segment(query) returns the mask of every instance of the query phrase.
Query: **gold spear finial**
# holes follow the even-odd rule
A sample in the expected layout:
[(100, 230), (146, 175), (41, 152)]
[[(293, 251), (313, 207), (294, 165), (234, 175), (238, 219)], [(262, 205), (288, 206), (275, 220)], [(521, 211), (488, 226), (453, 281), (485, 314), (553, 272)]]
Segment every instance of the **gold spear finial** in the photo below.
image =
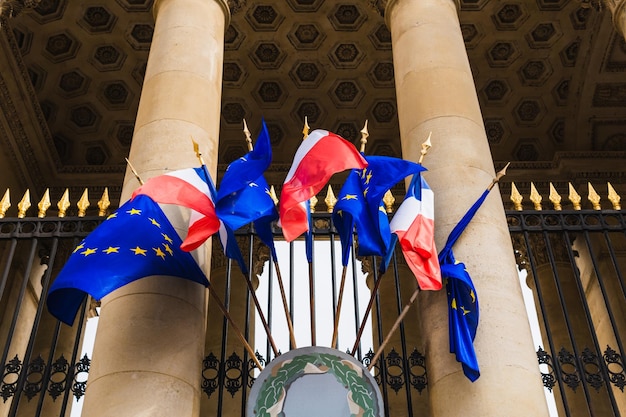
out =
[(273, 184), (270, 188), (270, 196), (274, 202), (275, 205), (278, 205), (279, 201), (274, 187)]
[(368, 120), (366, 119), (363, 129), (360, 131), (361, 135), (360, 144), (361, 142), (360, 151), (362, 153), (364, 153), (367, 142), (367, 138), (369, 137), (368, 126)]
[(334, 209), (334, 207), (338, 200), (337, 199), (332, 189), (331, 185), (329, 185), (328, 188), (326, 196), (324, 200), (327, 206), (327, 211), (328, 213), (332, 213)]
[(318, 198), (314, 195), (309, 199), (310, 207), (310, 213), (315, 213), (316, 206), (318, 202)]
[(432, 131), (431, 130), (427, 139), (423, 144), (422, 142), (421, 148), (422, 148), (420, 152), (421, 154), (418, 163), (422, 164), (424, 158), (429, 149), (432, 147), (431, 140)]
[(500, 179), (506, 175), (506, 171), (509, 166), (510, 166), (510, 162), (508, 162), (505, 166), (505, 167), (500, 170), (496, 175), (496, 176), (492, 181), (488, 188), (489, 192), (500, 180)]
[(303, 134), (303, 140), (307, 138), (309, 134), (310, 128), (310, 127), (308, 124), (308, 118), (309, 117), (305, 116), (304, 124), (302, 132)]
[(30, 192), (28, 188), (17, 206), (18, 208), (18, 218), (24, 218), (26, 215), (27, 210), (30, 208), (31, 204), (30, 197)]
[(614, 211), (615, 210), (621, 210), (621, 207), (620, 202), (621, 198), (620, 197), (612, 186), (610, 182), (607, 182), (608, 190), (608, 198), (611, 203), (612, 203)]
[(243, 131), (245, 135), (248, 148), (248, 151), (252, 151), (253, 149), (251, 134), (248, 128), (245, 118), (243, 120), (243, 124), (244, 126)]
[(562, 208), (561, 203), (562, 199), (553, 185), (551, 181), (549, 185), (550, 186), (550, 190), (549, 199), (552, 203), (555, 210), (559, 211), (563, 209)]
[(40, 218), (44, 218), (46, 214), (46, 212), (51, 205), (50, 198), (49, 189), (46, 189), (44, 195), (41, 200), (38, 204), (38, 217)]
[(200, 151), (198, 143), (196, 143), (192, 136), (191, 139), (193, 146), (194, 151), (201, 165), (205, 166), (205, 163), (203, 159), (201, 151)]
[(57, 205), (58, 211), (58, 217), (65, 217), (67, 209), (70, 207), (69, 193), (69, 189), (68, 191), (67, 187)]
[(89, 189), (85, 188), (83, 193), (77, 204), (78, 212), (78, 217), (84, 217), (86, 213), (86, 211), (90, 205), (88, 197), (88, 190)]
[(387, 190), (383, 197), (383, 202), (385, 206), (386, 212), (389, 214), (393, 212), (393, 205), (395, 202), (395, 198), (390, 190)]
[(569, 192), (568, 198), (573, 205), (573, 209), (576, 210), (581, 210), (581, 197), (576, 191), (571, 182), (568, 184)]
[(110, 206), (110, 203), (108, 191), (108, 187), (105, 187), (105, 188), (101, 197), (97, 204), (99, 209), (98, 216), (102, 217), (106, 216), (108, 207)]
[(139, 175), (130, 162), (128, 158), (125, 158), (126, 161), (133, 174), (141, 186), (142, 185), (144, 184), (143, 180), (141, 179)]
[(7, 189), (3, 197), (0, 201), (0, 218), (4, 218), (7, 210), (9, 209), (11, 205), (10, 200), (10, 192), (8, 188)]
[(588, 182), (588, 199), (592, 204), (592, 206), (594, 210), (601, 210), (600, 199), (601, 199), (599, 195), (595, 190), (590, 182)]
[(534, 205), (534, 209), (539, 211), (542, 210), (541, 201), (542, 201), (542, 197), (537, 190), (533, 182), (531, 182), (531, 190), (530, 197), (531, 203), (532, 201)]
[(523, 210), (522, 204), (523, 198), (523, 197), (515, 185), (513, 181), (511, 184), (511, 187), (512, 185), (510, 199), (513, 203), (514, 205), (514, 209), (519, 211)]

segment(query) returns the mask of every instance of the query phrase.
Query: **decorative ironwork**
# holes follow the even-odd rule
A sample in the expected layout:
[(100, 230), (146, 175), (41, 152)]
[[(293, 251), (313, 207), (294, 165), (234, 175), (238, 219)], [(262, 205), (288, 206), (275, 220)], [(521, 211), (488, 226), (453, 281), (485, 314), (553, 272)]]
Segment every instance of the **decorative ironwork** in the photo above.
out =
[[(578, 369), (575, 356), (563, 347), (558, 354), (558, 359), (561, 371), (563, 382), (568, 386), (574, 391), (576, 391), (576, 389), (580, 384), (580, 379), (578, 373)], [(572, 366), (574, 371), (571, 371)], [(570, 371), (572, 372), (568, 372), (568, 368)]]
[[(617, 387), (623, 392), (626, 385), (626, 378), (623, 361), (621, 355), (617, 352), (607, 345), (607, 348), (604, 353), (603, 357), (606, 363), (606, 367), (609, 377), (609, 381)], [(620, 372), (615, 372), (616, 369)], [(612, 371), (612, 365), (614, 366)]]
[(45, 363), (40, 354), (38, 357), (29, 364), (27, 369), (26, 380), (23, 391), (29, 401), (38, 394), (41, 390), (43, 385), (44, 379), (44, 374), (46, 367)]
[(203, 362), (202, 381), (201, 386), (203, 391), (207, 396), (209, 399), (213, 393), (217, 390), (219, 383), (220, 367), (220, 363), (216, 356), (212, 352), (204, 358)]
[(70, 368), (69, 363), (62, 354), (52, 365), (49, 379), (50, 381), (48, 388), (48, 391), (54, 402), (65, 391), (67, 384), (68, 376)]
[(415, 348), (408, 359), (410, 383), (420, 394), (427, 387), (428, 381), (425, 360), (426, 362), (425, 356), (416, 349)]
[(404, 361), (402, 357), (394, 350), (393, 348), (386, 358), (387, 365), (386, 370), (386, 381), (389, 387), (390, 387), (397, 393), (404, 385)]
[(227, 358), (222, 375), (224, 379), (224, 385), (229, 393), (230, 393), (233, 398), (237, 392), (242, 388), (242, 359), (234, 352)]
[(19, 375), (22, 369), (22, 363), (16, 354), (14, 358), (7, 362), (2, 379), (1, 383), (0, 396), (2, 396), (4, 402), (15, 394), (17, 386)]
[[(548, 352), (547, 352), (540, 347), (539, 348), (536, 353), (537, 353), (538, 362), (540, 366), (540, 370), (542, 378), (543, 385), (551, 392), (556, 384), (556, 378), (554, 374), (554, 370), (552, 360), (552, 358)], [(546, 365), (548, 372), (546, 373), (541, 370), (541, 365)]]
[[(86, 386), (87, 380), (87, 376), (89, 372), (91, 360), (85, 354), (74, 366), (74, 375), (72, 387), (72, 391), (76, 400), (80, 399), (85, 393)], [(81, 378), (84, 377), (84, 380)]]
[[(249, 359), (248, 361), (247, 376), (248, 374), (247, 384), (249, 388), (253, 385), (256, 379), (254, 375), (254, 370), (257, 369), (256, 363), (253, 359)], [(264, 367), (265, 367), (266, 363), (266, 361), (262, 355), (257, 351), (256, 356), (260, 364)], [(280, 356), (280, 351), (279, 354)]]
[[(581, 359), (585, 376), (585, 381), (597, 391), (599, 392), (600, 388), (604, 385), (604, 379), (601, 372), (601, 365), (599, 361), (598, 355), (587, 347), (583, 351), (581, 355)], [(592, 372), (593, 369), (596, 372)]]
[[(385, 359), (381, 357), (377, 363), (373, 365), (371, 371), (377, 384), (380, 386), (381, 385), (380, 370), (380, 361)], [(363, 358), (362, 362), (365, 367), (369, 368), (371, 362), (375, 355), (375, 354), (371, 348)]]

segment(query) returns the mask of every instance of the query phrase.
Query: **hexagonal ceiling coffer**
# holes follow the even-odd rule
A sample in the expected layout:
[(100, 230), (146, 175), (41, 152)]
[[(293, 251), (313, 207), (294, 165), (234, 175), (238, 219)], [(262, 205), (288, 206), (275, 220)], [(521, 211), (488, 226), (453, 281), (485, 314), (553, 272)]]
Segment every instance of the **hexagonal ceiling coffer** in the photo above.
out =
[(294, 83), (300, 88), (316, 88), (324, 78), (326, 73), (323, 67), (319, 62), (311, 61), (301, 61), (295, 63), (289, 74)]
[(69, 118), (72, 123), (69, 125), (76, 128), (79, 133), (96, 131), (102, 116), (98, 113), (90, 104), (86, 103), (81, 105), (75, 106), (70, 110), (70, 116)]
[(301, 50), (317, 50), (326, 36), (320, 28), (314, 23), (308, 23), (306, 24), (295, 24), (287, 36), (294, 48)]
[(569, 95), (569, 86), (570, 80), (566, 79), (559, 82), (556, 86), (553, 91), (553, 96), (558, 106), (566, 106)]
[(284, 16), (280, 15), (276, 9), (270, 5), (257, 5), (248, 9), (246, 15), (246, 19), (252, 28), (258, 31), (276, 31), (284, 19)]
[(234, 61), (225, 61), (223, 68), (223, 81), (225, 86), (234, 87), (240, 87), (244, 82), (247, 78), (248, 74), (245, 70), (245, 67), (238, 62)]
[(575, 30), (586, 30), (588, 20), (592, 13), (592, 9), (589, 7), (582, 7), (582, 4), (579, 8), (570, 14), (570, 18), (572, 25)]
[(237, 50), (245, 38), (245, 36), (242, 31), (237, 28), (235, 24), (231, 23), (227, 29), (226, 28), (224, 43), (225, 50)]
[(357, 121), (340, 121), (337, 125), (334, 131), (336, 133), (345, 139), (355, 144), (359, 149), (360, 145), (360, 142), (357, 142), (360, 140), (361, 136)]
[(339, 69), (348, 69), (357, 68), (366, 55), (361, 50), (356, 43), (344, 43), (340, 42), (331, 49), (328, 55), (334, 66)]
[(254, 46), (249, 56), (257, 67), (260, 69), (275, 69), (280, 67), (286, 56), (278, 46), (276, 43), (271, 42), (261, 41)]
[(50, 124), (55, 120), (57, 111), (57, 108), (55, 104), (47, 100), (44, 100), (39, 104), (43, 115), (44, 115), (45, 120)]
[(242, 103), (236, 102), (227, 102), (223, 104), (221, 114), (224, 121), (229, 124), (235, 124), (240, 125), (245, 117), (246, 115), (246, 111)]
[(561, 10), (568, 2), (568, 0), (538, 0), (537, 2), (540, 10)]
[(393, 121), (396, 115), (396, 108), (394, 100), (383, 100), (375, 102), (371, 110), (372, 118), (379, 123), (389, 123)]
[(371, 154), (375, 155), (386, 156), (396, 156), (400, 154), (395, 148), (394, 144), (389, 140), (379, 140), (374, 141)]
[(46, 43), (43, 53), (49, 60), (55, 63), (66, 61), (75, 57), (80, 46), (80, 42), (68, 32), (62, 32), (49, 37)]
[(391, 50), (391, 34), (385, 23), (382, 23), (374, 29), (368, 36), (368, 37), (376, 49), (381, 50)]
[(565, 118), (557, 118), (551, 126), (549, 131), (549, 135), (553, 140), (557, 144), (564, 144)]
[(96, 47), (92, 54), (92, 56), (88, 59), (91, 64), (100, 71), (112, 71), (119, 70), (123, 65), (126, 58), (126, 54), (113, 44), (106, 45), (103, 45)]
[(110, 153), (105, 142), (99, 141), (86, 144), (85, 155), (85, 162), (89, 165), (104, 165), (110, 157)]
[(310, 126), (321, 122), (325, 114), (324, 111), (315, 100), (311, 99), (302, 99), (297, 102), (295, 106), (295, 110), (292, 114), (294, 118), (298, 123), (302, 124), (306, 117)]
[(553, 70), (548, 60), (531, 60), (525, 63), (519, 70), (519, 75), (524, 85), (535, 86), (543, 85), (548, 78), (553, 74)]
[(487, 105), (499, 105), (506, 101), (510, 95), (511, 89), (506, 81), (504, 80), (495, 79), (488, 82), (485, 86), (480, 92), (482, 98), (485, 100)]
[(531, 32), (526, 35), (527, 41), (532, 48), (550, 48), (556, 41), (562, 37), (562, 33), (559, 27), (552, 22), (545, 22), (537, 25)]
[(254, 97), (262, 107), (273, 108), (280, 108), (288, 96), (287, 90), (276, 80), (265, 80), (260, 82), (253, 92)]
[(116, 0), (119, 5), (125, 10), (131, 12), (144, 11), (148, 11), (152, 8), (153, 0)]
[(356, 80), (337, 80), (332, 86), (328, 93), (334, 104), (339, 108), (356, 108), (364, 95), (363, 89)]
[(147, 61), (139, 61), (139, 62), (132, 71), (131, 74), (133, 78), (137, 83), (137, 84), (141, 86), (145, 77), (147, 66)]
[(367, 14), (362, 11), (356, 4), (337, 4), (327, 17), (336, 31), (357, 31), (367, 19)]
[(57, 134), (52, 135), (52, 138), (54, 146), (60, 159), (63, 164), (67, 164), (69, 162), (71, 151), (73, 145), (72, 141), (61, 135), (57, 133)]
[(37, 65), (33, 64), (27, 67), (27, 71), (33, 87), (36, 91), (40, 91), (43, 87), (45, 83), (47, 77), (47, 73), (44, 69)]
[(492, 19), (499, 30), (516, 30), (528, 19), (529, 15), (525, 8), (522, 4), (512, 3), (514, 4), (505, 4), (497, 10), (497, 11), (492, 17)]
[(281, 123), (276, 121), (267, 121), (266, 119), (266, 124), (270, 138), (270, 142), (273, 147), (277, 147), (283, 140), (285, 136), (285, 130)]
[(505, 121), (502, 119), (485, 119), (484, 122), (486, 135), (490, 145), (495, 145), (500, 144), (509, 136), (510, 132), (507, 126)]
[(580, 47), (581, 39), (579, 38), (570, 43), (567, 47), (562, 50), (559, 55), (564, 66), (571, 67), (575, 66), (577, 60), (578, 54)]
[[(238, 144), (226, 144), (224, 151), (220, 154), (221, 158), (220, 163), (228, 164), (240, 158), (248, 152), (245, 146)], [(230, 141), (233, 142), (235, 141)]]
[(128, 28), (125, 34), (125, 37), (128, 43), (136, 50), (149, 50), (151, 44), (152, 38), (154, 32), (154, 28), (152, 24), (139, 23), (133, 25)]
[(381, 61), (374, 64), (368, 73), (368, 77), (372, 83), (375, 87), (384, 88), (389, 88), (394, 86), (394, 69), (392, 61)]
[(78, 20), (78, 24), (89, 33), (99, 33), (110, 32), (114, 26), (117, 19), (109, 10), (102, 6), (90, 6), (85, 9), (82, 17)]
[(126, 84), (121, 80), (103, 82), (98, 93), (98, 97), (103, 104), (110, 110), (115, 110), (128, 109), (134, 96), (133, 94)]
[(478, 26), (474, 24), (461, 24), (461, 30), (464, 42), (467, 49), (471, 49), (475, 48), (484, 37), (484, 33), (480, 30)]
[(536, 125), (541, 121), (545, 114), (545, 107), (540, 99), (531, 98), (527, 98), (521, 100), (516, 107), (514, 111), (514, 115), (520, 124), (529, 125)]
[(59, 80), (58, 87), (59, 85), (61, 95), (67, 98), (74, 97), (84, 94), (87, 90), (91, 80), (82, 72), (76, 68), (76, 69), (63, 73)]
[(517, 46), (514, 42), (498, 42), (489, 49), (487, 54), (488, 62), (491, 67), (506, 67), (510, 65), (520, 56), (520, 52)]
[(124, 148), (129, 148), (132, 142), (134, 131), (134, 121), (130, 121), (117, 121), (114, 130), (113, 135), (120, 145)]
[(515, 160), (522, 161), (538, 161), (540, 153), (539, 152), (536, 145), (539, 141), (538, 139), (522, 139), (518, 144), (514, 152)]
[(28, 54), (30, 50), (32, 43), (33, 33), (29, 30), (21, 26), (16, 25), (12, 29), (13, 34), (21, 55), (24, 56)]
[(37, 6), (33, 9), (34, 13), (29, 13), (29, 15), (39, 23), (44, 24), (55, 20), (62, 19), (66, 6), (70, 2), (62, 0), (42, 0), (38, 2)]
[(287, 0), (287, 2), (292, 9), (297, 12), (310, 12), (317, 11), (324, 2), (324, 0)]

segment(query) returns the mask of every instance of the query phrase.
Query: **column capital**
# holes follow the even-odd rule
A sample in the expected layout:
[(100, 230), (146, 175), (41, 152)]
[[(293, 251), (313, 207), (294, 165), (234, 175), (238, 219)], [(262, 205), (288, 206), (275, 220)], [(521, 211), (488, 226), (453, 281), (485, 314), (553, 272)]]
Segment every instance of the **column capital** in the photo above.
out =
[(614, 26), (618, 33), (620, 33), (623, 37), (626, 36), (626, 0), (604, 0), (604, 2), (608, 8), (611, 12)]
[[(377, 10), (385, 19), (387, 26), (390, 27), (390, 23), (388, 19), (390, 12), (392, 7), (401, 0), (369, 0), (370, 6)], [(461, 7), (460, 0), (452, 0), (456, 6), (458, 12)], [(606, 1), (612, 1), (608, 0)], [(616, 0), (614, 1), (620, 1)]]
[(15, 17), (25, 9), (28, 8), (33, 8), (37, 6), (41, 0), (0, 0), (0, 18), (4, 18)]

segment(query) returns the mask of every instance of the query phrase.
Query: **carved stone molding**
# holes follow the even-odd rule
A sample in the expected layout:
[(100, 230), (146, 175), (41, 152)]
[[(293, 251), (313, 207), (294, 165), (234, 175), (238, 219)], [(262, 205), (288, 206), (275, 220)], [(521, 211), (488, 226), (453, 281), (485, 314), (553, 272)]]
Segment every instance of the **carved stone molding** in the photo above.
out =
[(0, 0), (0, 18), (9, 18), (14, 17), (20, 14), (24, 9), (37, 7), (41, 0)]
[[(626, 5), (626, 1), (622, 0), (604, 0), (604, 2), (612, 14), (613, 22), (616, 29), (623, 37), (626, 33), (626, 11), (625, 7)], [(589, 1), (593, 4), (600, 2)]]
[(227, 0), (227, 3), (230, 10), (231, 15), (234, 15), (246, 6), (247, 0)]

